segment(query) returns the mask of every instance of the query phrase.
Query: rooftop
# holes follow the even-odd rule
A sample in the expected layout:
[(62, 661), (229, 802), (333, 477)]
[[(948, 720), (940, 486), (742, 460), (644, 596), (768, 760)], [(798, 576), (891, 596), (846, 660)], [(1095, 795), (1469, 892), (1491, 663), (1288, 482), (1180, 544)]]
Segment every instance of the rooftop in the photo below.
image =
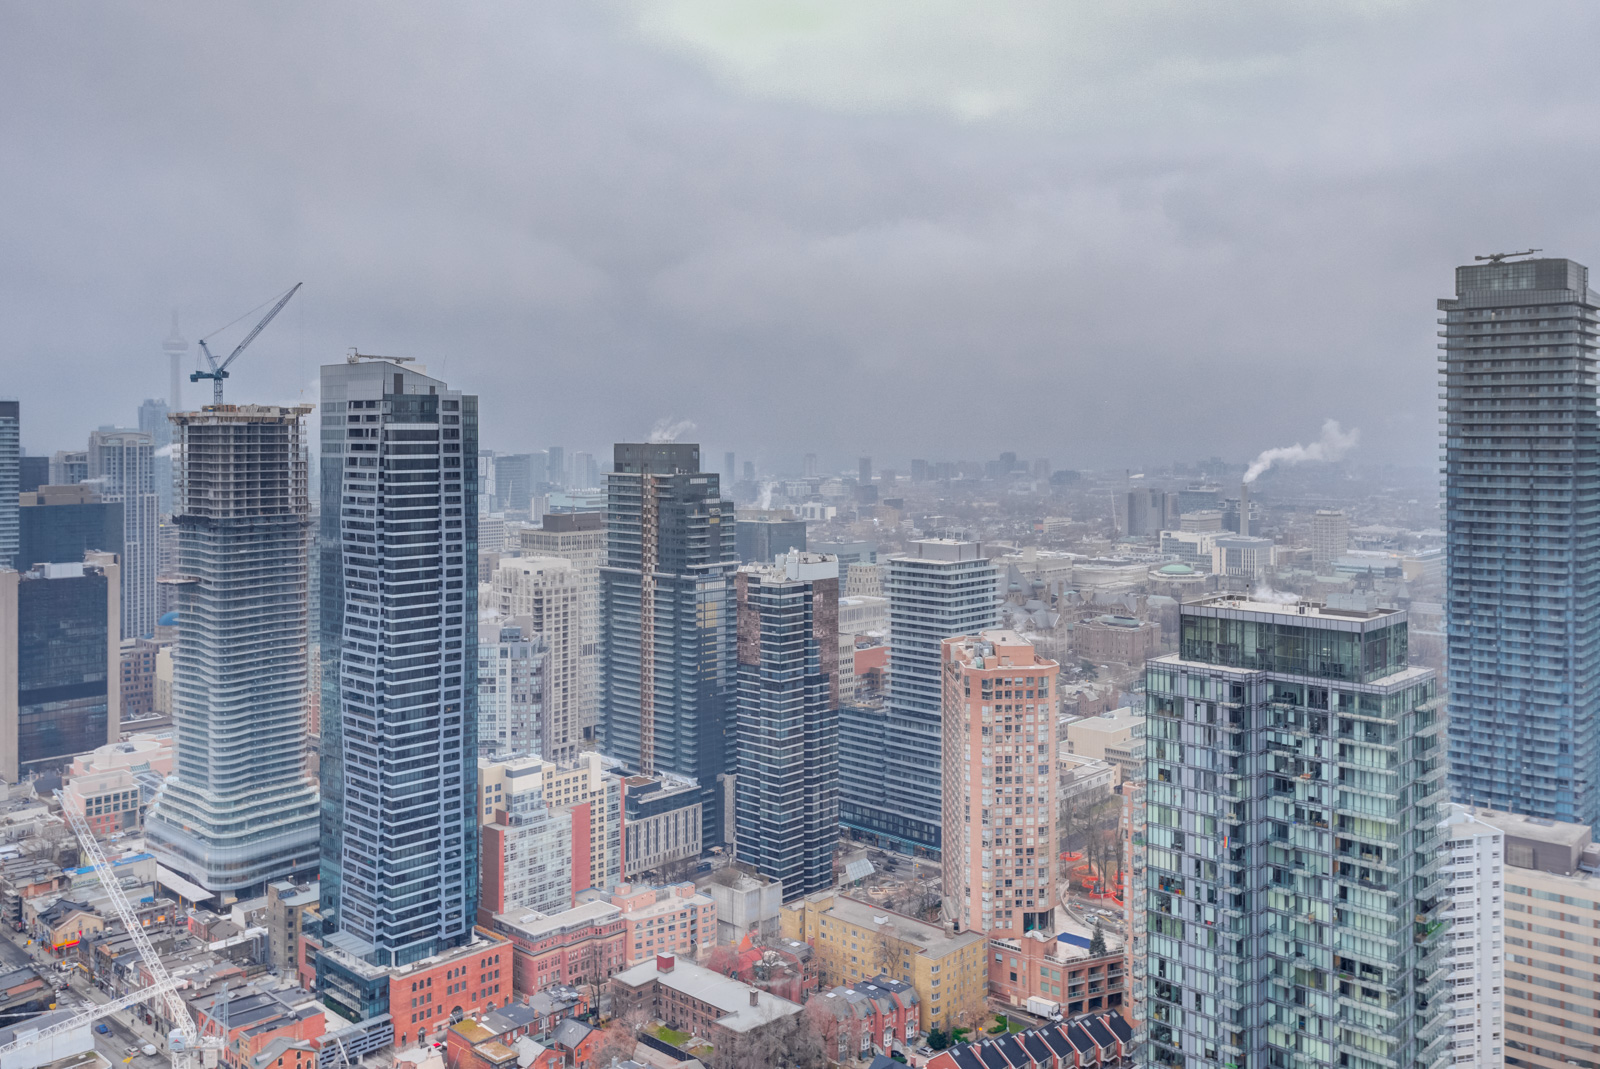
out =
[(504, 930), (515, 930), (518, 934), (534, 939), (557, 933), (614, 921), (620, 919), (622, 910), (608, 902), (590, 901), (561, 912), (548, 915), (535, 910), (524, 910), (494, 915), (494, 922)]
[[(735, 1032), (745, 1032), (782, 1018), (801, 1012), (801, 1006), (711, 970), (686, 962), (676, 961), (667, 973), (659, 970), (657, 957), (616, 974), (615, 980), (635, 989), (654, 981), (723, 1011), (725, 1015), (716, 1023)], [(751, 1004), (751, 992), (756, 992), (756, 1005)]]
[(948, 933), (940, 926), (886, 910), (873, 904), (830, 892), (820, 892), (812, 898), (833, 895), (832, 905), (825, 911), (832, 917), (869, 930), (876, 930), (885, 925), (892, 926), (896, 938), (919, 945), (928, 957), (941, 958), (974, 942), (982, 942), (984, 937), (981, 933), (969, 931)]

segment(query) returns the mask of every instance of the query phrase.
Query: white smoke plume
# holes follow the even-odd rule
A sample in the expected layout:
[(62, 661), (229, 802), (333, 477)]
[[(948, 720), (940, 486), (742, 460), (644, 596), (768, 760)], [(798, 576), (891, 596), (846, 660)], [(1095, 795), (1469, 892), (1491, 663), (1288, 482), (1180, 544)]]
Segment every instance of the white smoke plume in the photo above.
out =
[(1299, 595), (1275, 590), (1265, 581), (1258, 581), (1251, 596), (1254, 601), (1276, 604), (1296, 604), (1300, 599)]
[(672, 421), (669, 416), (657, 421), (652, 429), (648, 439), (650, 443), (670, 443), (678, 441), (685, 434), (693, 433), (697, 428), (697, 424), (691, 420)]
[(154, 451), (153, 456), (159, 458), (172, 458), (175, 454), (175, 447), (172, 443), (159, 448)]
[(1330, 418), (1324, 422), (1320, 439), (1308, 445), (1299, 444), (1269, 449), (1259, 454), (1249, 467), (1242, 481), (1251, 483), (1276, 464), (1296, 464), (1306, 461), (1335, 462), (1356, 445), (1359, 439), (1359, 430), (1354, 428), (1345, 432), (1338, 421)]

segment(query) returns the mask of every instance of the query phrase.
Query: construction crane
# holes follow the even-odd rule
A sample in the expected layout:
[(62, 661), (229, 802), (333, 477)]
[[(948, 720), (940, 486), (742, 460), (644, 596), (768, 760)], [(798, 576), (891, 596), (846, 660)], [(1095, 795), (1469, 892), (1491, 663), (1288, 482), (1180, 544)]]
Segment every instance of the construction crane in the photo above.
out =
[(1520, 252), (1508, 252), (1474, 256), (1474, 261), (1487, 261), (1494, 264), (1498, 264), (1509, 258), (1527, 256), (1544, 250), (1536, 248), (1531, 248)]
[(272, 307), (260, 321), (244, 338), (227, 357), (219, 363), (208, 347), (205, 339), (200, 339), (198, 343), (209, 365), (210, 371), (194, 371), (190, 377), (191, 382), (198, 382), (204, 379), (212, 379), (214, 384), (214, 395), (213, 404), (219, 406), (223, 404), (223, 380), (228, 377), (228, 367), (283, 308), (304, 283), (295, 283)]
[(112, 1002), (93, 1007), (81, 1015), (46, 1029), (19, 1033), (14, 1042), (0, 1049), (0, 1056), (36, 1043), (55, 1035), (85, 1026), (100, 1018), (142, 1002), (157, 1000), (175, 1026), (167, 1038), (173, 1069), (215, 1069), (225, 1037), (201, 1036), (187, 1005), (176, 993), (184, 982), (171, 977), (151, 943), (83, 815), (66, 804), (61, 791), (57, 789), (55, 796), (95, 873), (104, 887), (113, 910), (122, 923), (152, 978), (150, 985)]

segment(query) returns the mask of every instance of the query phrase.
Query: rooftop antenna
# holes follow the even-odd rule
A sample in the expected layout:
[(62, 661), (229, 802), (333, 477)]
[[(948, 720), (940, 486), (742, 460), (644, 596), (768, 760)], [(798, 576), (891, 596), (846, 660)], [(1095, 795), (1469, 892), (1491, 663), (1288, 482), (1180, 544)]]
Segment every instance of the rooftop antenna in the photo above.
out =
[(197, 382), (203, 379), (212, 379), (214, 384), (214, 406), (221, 406), (223, 402), (223, 381), (228, 375), (227, 368), (271, 321), (276, 316), (304, 283), (297, 283), (278, 300), (267, 313), (226, 358), (219, 363), (208, 347), (204, 338), (200, 339), (198, 344), (210, 367), (210, 371), (196, 371), (190, 374), (190, 382)]
[(1538, 248), (1529, 248), (1531, 249), (1519, 252), (1507, 252), (1473, 256), (1475, 261), (1486, 261), (1497, 264), (1509, 258), (1525, 256), (1544, 251)]

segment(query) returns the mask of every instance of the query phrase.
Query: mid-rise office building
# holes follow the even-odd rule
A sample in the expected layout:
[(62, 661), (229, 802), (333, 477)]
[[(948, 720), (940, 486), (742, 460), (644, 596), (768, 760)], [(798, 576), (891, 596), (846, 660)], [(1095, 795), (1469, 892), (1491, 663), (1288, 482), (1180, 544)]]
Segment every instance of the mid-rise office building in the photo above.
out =
[[(1492, 943), (1486, 948), (1495, 959), (1504, 959), (1504, 1064), (1529, 1069), (1562, 1069), (1593, 1062), (1600, 1019), (1600, 952), (1595, 941), (1600, 925), (1600, 862), (1589, 826), (1476, 808), (1471, 815), (1503, 833), (1503, 918), (1491, 914), (1487, 928), (1468, 937), (1481, 943), (1503, 939), (1503, 953)], [(1487, 1012), (1480, 1018), (1459, 1022), (1467, 1039), (1489, 1032), (1487, 1053), (1478, 1064), (1500, 1065), (1499, 1044)], [(1500, 881), (1491, 876), (1491, 890), (1500, 890)]]
[(1449, 1022), (1447, 941), (1441, 932), (1451, 903), (1440, 871), (1444, 784), (1441, 704), (1432, 670), (1408, 665), (1405, 613), (1309, 603), (1279, 604), (1225, 596), (1182, 606), (1178, 652), (1147, 663), (1145, 873), (1149, 1038), (1147, 1063), (1172, 1066), (1437, 1066), (1443, 1064)]
[(1124, 513), (1124, 533), (1133, 536), (1154, 537), (1164, 530), (1176, 528), (1179, 516), (1177, 496), (1161, 489), (1142, 487), (1127, 492)]
[(121, 503), (103, 501), (92, 485), (74, 484), (67, 486), (47, 485), (20, 495), (18, 565), (21, 570), (40, 563), (65, 563), (83, 561), (85, 553), (95, 551), (115, 554), (120, 560), (123, 543), (123, 516)]
[(179, 639), (173, 655), (172, 714), (176, 742), (173, 772), (158, 793), (147, 820), (146, 836), (162, 863), (214, 892), (254, 892), (272, 881), (315, 873), (318, 865), (318, 789), (305, 770), (310, 513), (308, 464), (303, 423), (312, 406), (223, 405), (175, 415), (182, 457), (175, 500), (179, 518)]
[(499, 760), (479, 760), (481, 898), (478, 909), (489, 915), (531, 909), (546, 913), (560, 912), (574, 905), (574, 829), (579, 825), (570, 809), (547, 805), (543, 782), (544, 762), (539, 757), (521, 757)]
[(733, 506), (720, 496), (718, 475), (700, 471), (700, 447), (685, 443), (618, 443), (608, 487), (608, 558), (601, 572), (601, 748), (640, 772), (668, 771), (695, 780), (702, 804), (703, 840), (706, 846), (727, 842), (724, 798), (731, 705), (736, 687)]
[(1314, 512), (1311, 523), (1311, 547), (1313, 564), (1318, 567), (1328, 566), (1349, 551), (1349, 519), (1343, 511), (1323, 509)]
[(1034, 931), (1053, 937), (1059, 897), (1056, 880), (1057, 828), (1056, 719), (1054, 695), (1059, 664), (1036, 654), (1033, 645), (1013, 630), (992, 630), (943, 642), (943, 915), (960, 929), (981, 931), (996, 939), (1018, 941)]
[(106, 428), (91, 433), (87, 455), (87, 479), (95, 481), (103, 500), (121, 503), (123, 512), (122, 597), (122, 633), (126, 638), (152, 634), (158, 614), (157, 591), (159, 508), (153, 473), (154, 438), (147, 432)]
[(881, 771), (873, 797), (844, 795), (841, 802), (841, 824), (885, 842), (924, 852), (938, 853), (942, 837), (942, 642), (947, 638), (978, 633), (998, 626), (999, 569), (984, 553), (980, 543), (946, 539), (927, 539), (910, 542), (907, 553), (889, 559), (885, 582), (890, 618), (890, 693), (882, 723), (867, 715), (849, 717), (849, 722), (869, 730), (876, 726), (884, 748), (877, 761)]
[(88, 451), (58, 451), (52, 455), (49, 464), (49, 477), (47, 481), (52, 485), (69, 485), (85, 481), (88, 477)]
[(478, 752), (480, 757), (503, 754), (538, 754), (549, 681), (549, 645), (530, 617), (487, 617), (480, 619), (478, 650)]
[(541, 637), (546, 649), (544, 694), (537, 738), (532, 743), (530, 751), (559, 762), (576, 757), (583, 742), (579, 705), (582, 683), (583, 594), (580, 575), (571, 560), (546, 557), (515, 557), (502, 560), (493, 576), (493, 599), (500, 615), (525, 619), (534, 633)]
[[(703, 793), (695, 780), (659, 771), (651, 775), (627, 775), (621, 779), (622, 843), (622, 870), (624, 879), (631, 881), (653, 873), (663, 878), (681, 878), (687, 875), (682, 866), (701, 856), (703, 845)], [(718, 817), (719, 824), (731, 824), (731, 812)]]
[(13, 400), (0, 400), (0, 567), (13, 567), (19, 546), (18, 496), (20, 492), (21, 476), (20, 403)]
[(1455, 802), (1565, 821), (1600, 822), (1600, 510), (1594, 507), (1600, 484), (1595, 452), (1600, 425), (1595, 378), (1600, 340), (1600, 296), (1589, 287), (1588, 268), (1571, 260), (1551, 258), (1458, 266), (1454, 296), (1439, 300), (1445, 423), (1447, 681), (1452, 795)]
[[(322, 730), (320, 761), (323, 807), (321, 896), (327, 949), (378, 966), (404, 965), (471, 941), (478, 896), (476, 792), (477, 710), (477, 400), (428, 375), (414, 363), (355, 358), (322, 368), (321, 558)], [(337, 964), (332, 971), (355, 976), (361, 970)]]
[(791, 551), (777, 565), (747, 565), (737, 573), (738, 689), (735, 735), (737, 752), (734, 828), (737, 857), (763, 875), (781, 880), (786, 901), (833, 886), (833, 850), (838, 837), (838, 562), (820, 555)]
[(1452, 1065), (1497, 1066), (1504, 1064), (1505, 999), (1504, 958), (1504, 831), (1464, 806), (1450, 804), (1443, 821), (1444, 853), (1441, 868), (1450, 902), (1447, 914), (1449, 949), (1447, 953), (1451, 991), (1447, 1047)]
[(520, 532), (520, 545), (523, 555), (562, 558), (572, 562), (578, 574), (581, 598), (580, 610), (579, 691), (577, 709), (583, 745), (594, 745), (599, 715), (599, 621), (600, 617), (599, 570), (606, 557), (605, 513), (599, 512), (550, 513), (543, 517), (541, 527)]
[(0, 569), (0, 778), (13, 783), (26, 774), (66, 768), (74, 758), (120, 739), (120, 690), (118, 682), (120, 651), (120, 587), (116, 557), (108, 553), (89, 553), (81, 561), (42, 564), (24, 571)]

